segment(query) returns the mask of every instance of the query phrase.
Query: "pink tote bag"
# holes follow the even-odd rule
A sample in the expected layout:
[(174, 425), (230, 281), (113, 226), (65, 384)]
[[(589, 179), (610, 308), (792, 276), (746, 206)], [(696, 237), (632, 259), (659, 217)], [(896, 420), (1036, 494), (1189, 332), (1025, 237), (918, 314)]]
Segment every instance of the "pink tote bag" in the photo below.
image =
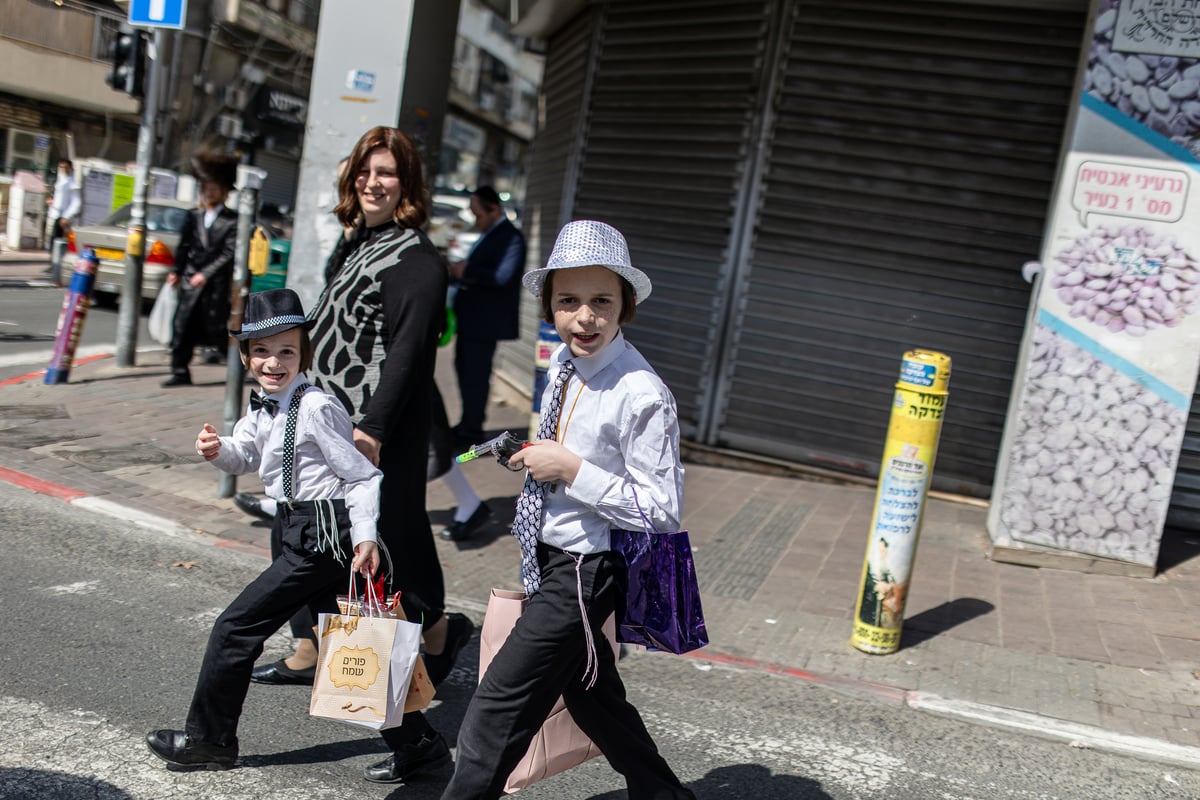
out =
[[(510, 775), (504, 790), (510, 793), (576, 766), (601, 755), (599, 748), (578, 728), (560, 696), (552, 709), (548, 718), (531, 743), (529, 749)], [(479, 676), (483, 675), (494, 656), (506, 640), (524, 609), (526, 597), (523, 592), (493, 588), (491, 593), (481, 632)], [(619, 652), (616, 637), (615, 618), (611, 617), (603, 624), (603, 631), (616, 656)]]

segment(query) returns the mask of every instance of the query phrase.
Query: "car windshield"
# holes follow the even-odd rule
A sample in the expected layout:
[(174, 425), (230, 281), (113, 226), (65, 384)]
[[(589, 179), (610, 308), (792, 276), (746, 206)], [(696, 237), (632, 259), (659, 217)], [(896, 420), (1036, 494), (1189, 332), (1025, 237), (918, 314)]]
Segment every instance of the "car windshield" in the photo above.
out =
[[(162, 206), (150, 204), (146, 210), (146, 230), (153, 232), (160, 232), (181, 233), (189, 209), (170, 206)], [(120, 208), (107, 219), (99, 224), (121, 228), (128, 228), (131, 217), (132, 204), (127, 204)]]

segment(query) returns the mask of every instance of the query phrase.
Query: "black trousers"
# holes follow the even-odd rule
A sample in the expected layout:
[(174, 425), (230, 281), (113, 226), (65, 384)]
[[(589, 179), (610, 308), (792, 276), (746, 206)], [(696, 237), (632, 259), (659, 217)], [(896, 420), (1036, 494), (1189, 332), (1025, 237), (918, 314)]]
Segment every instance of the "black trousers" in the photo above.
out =
[[(349, 521), (343, 500), (334, 500), (343, 559), (340, 565), (330, 552), (317, 552), (317, 518), (313, 502), (296, 502), (293, 509), (281, 503), (275, 519), (272, 536), (279, 535), (281, 553), (264, 572), (248, 585), (219, 617), (211, 632), (184, 730), (196, 740), (225, 745), (235, 742), (238, 723), (250, 682), (250, 673), (266, 639), (301, 608), (306, 607), (314, 619), (318, 613), (337, 613), (336, 595), (347, 590), (352, 556)], [(393, 748), (418, 738), (430, 728), (420, 711), (406, 714), (401, 727), (384, 732), (384, 738)]]
[(543, 583), (484, 675), (470, 703), (458, 734), (455, 772), (442, 796), (443, 800), (493, 800), (502, 796), (504, 784), (561, 693), (576, 723), (587, 734), (626, 781), (629, 800), (695, 800), (659, 754), (638, 712), (627, 700), (612, 650), (601, 631), (602, 622), (613, 612), (616, 593), (624, 590), (620, 556), (609, 552), (585, 556), (577, 571), (599, 661), (597, 683), (587, 690), (583, 677), (587, 656), (578, 599), (575, 556), (539, 544), (538, 556)]
[(455, 368), (460, 390), (462, 408), (459, 429), (464, 434), (473, 436), (483, 432), (494, 357), (498, 342), (493, 339), (465, 339), (460, 336), (456, 339)]
[[(317, 641), (314, 629), (317, 623), (317, 618), (309, 608), (307, 604), (297, 610), (289, 620), (289, 627), (294, 639), (308, 639), (316, 645)], [(270, 539), (271, 557), (273, 561), (281, 556), (283, 552), (283, 543), (282, 538), (283, 526), (273, 524)], [(286, 511), (286, 506), (280, 502), (279, 508)]]
[(339, 563), (330, 552), (318, 552), (318, 526), (315, 505), (310, 502), (296, 503), (294, 510), (281, 505), (275, 519), (272, 535), (280, 538), (281, 552), (262, 573), (243, 590), (217, 619), (211, 632), (186, 723), (186, 732), (198, 740), (224, 745), (234, 741), (254, 662), (261, 653), (264, 641), (302, 607), (308, 606), (314, 616), (321, 612), (336, 612), (336, 594), (348, 585), (350, 565), (353, 554), (350, 544), (348, 516), (343, 501), (335, 500), (343, 563)]
[[(445, 594), (444, 577), (426, 507), (426, 480), (428, 464), (428, 436), (425, 432), (418, 445), (404, 446), (399, 443), (386, 443), (381, 450), (379, 467), (383, 473), (380, 491), (379, 539), (387, 547), (394, 572), (389, 591), (402, 591), (402, 605), (409, 620), (420, 623), (425, 631), (444, 616)], [(385, 571), (389, 567), (385, 561), (382, 567)]]
[[(176, 313), (189, 313), (185, 324), (181, 329), (177, 321), (171, 347), (171, 369), (174, 374), (188, 374), (190, 362), (197, 344), (206, 341), (205, 320), (202, 298), (196, 297), (190, 305), (183, 303), (184, 292), (202, 293), (203, 289), (198, 290), (189, 288), (180, 288), (181, 303)], [(180, 280), (185, 283), (188, 279), (184, 277)]]

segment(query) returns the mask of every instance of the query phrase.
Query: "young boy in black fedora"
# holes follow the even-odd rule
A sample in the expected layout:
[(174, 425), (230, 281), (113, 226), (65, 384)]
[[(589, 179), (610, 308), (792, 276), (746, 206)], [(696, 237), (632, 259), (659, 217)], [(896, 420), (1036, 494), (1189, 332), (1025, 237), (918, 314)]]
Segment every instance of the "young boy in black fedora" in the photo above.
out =
[(297, 611), (306, 604), (314, 614), (337, 611), (335, 595), (347, 585), (352, 569), (369, 578), (379, 565), (376, 537), (381, 472), (354, 447), (351, 421), (341, 402), (309, 384), (305, 373), (314, 358), (307, 320), (295, 291), (276, 289), (249, 295), (240, 331), (229, 331), (239, 341), (242, 361), (263, 391), (252, 393), (248, 410), (229, 437), (219, 436), (213, 426), (205, 423), (196, 440), (196, 453), (219, 469), (236, 475), (258, 471), (268, 495), (279, 502), (272, 530), (273, 550), (279, 553), (267, 569), (243, 590), (214, 623), (184, 730), (152, 730), (146, 736), (148, 747), (161, 759), (175, 765), (221, 769), (232, 768), (238, 753), (237, 727), (255, 660), (263, 650), (263, 642)]

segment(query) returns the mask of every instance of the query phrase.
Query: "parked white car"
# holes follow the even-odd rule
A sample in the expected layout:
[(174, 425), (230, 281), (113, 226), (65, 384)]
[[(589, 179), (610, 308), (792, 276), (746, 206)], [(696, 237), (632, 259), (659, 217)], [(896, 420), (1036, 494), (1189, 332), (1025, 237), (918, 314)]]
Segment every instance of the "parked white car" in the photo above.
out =
[[(125, 271), (126, 247), (132, 204), (125, 204), (99, 223), (74, 229), (68, 235), (68, 248), (61, 265), (61, 276), (64, 283), (68, 281), (85, 246), (93, 248), (100, 262), (92, 294), (98, 302), (113, 302), (122, 292)], [(146, 208), (144, 256), (141, 297), (153, 302), (175, 263), (175, 252), (189, 210), (196, 206), (193, 202), (156, 199), (147, 202)]]
[(452, 240), (457, 236), (472, 230), (474, 219), (469, 207), (469, 198), (466, 196), (434, 195), (430, 210), (430, 219), (427, 228), (427, 233), (433, 243), (444, 256), (448, 253)]

